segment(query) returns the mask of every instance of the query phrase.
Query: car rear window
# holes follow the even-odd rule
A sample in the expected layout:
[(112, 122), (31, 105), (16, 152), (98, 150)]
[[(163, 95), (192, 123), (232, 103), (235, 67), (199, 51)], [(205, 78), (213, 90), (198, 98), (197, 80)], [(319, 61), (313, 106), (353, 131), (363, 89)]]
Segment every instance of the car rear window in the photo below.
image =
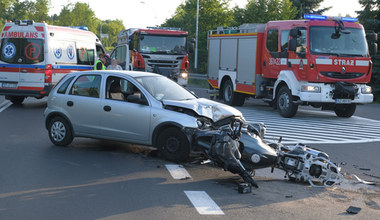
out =
[(17, 38), (5, 38), (2, 39), (0, 51), (1, 51), (0, 60), (7, 63), (16, 64), (30, 64), (39, 63), (44, 61), (44, 46), (43, 39), (39, 39)]
[(64, 94), (65, 94), (68, 87), (71, 82), (74, 78), (75, 77), (72, 77), (68, 79), (64, 82), (63, 83), (59, 88), (57, 91), (57, 93)]

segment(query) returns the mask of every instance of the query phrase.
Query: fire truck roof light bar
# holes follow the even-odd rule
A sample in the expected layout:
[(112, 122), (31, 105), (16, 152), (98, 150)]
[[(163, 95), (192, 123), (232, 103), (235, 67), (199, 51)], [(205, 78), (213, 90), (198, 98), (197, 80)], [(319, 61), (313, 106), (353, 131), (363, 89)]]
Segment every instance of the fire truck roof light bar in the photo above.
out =
[(334, 20), (338, 19), (346, 22), (357, 22), (358, 20), (357, 18), (343, 17), (334, 17), (319, 15), (309, 14), (305, 14), (304, 17), (305, 19), (314, 20)]

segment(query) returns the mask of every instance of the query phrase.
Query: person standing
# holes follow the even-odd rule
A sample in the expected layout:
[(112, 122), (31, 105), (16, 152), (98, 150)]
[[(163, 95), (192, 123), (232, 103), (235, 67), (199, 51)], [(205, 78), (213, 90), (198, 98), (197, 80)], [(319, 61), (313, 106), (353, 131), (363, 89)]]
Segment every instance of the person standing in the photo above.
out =
[(107, 70), (123, 70), (121, 66), (117, 64), (117, 60), (116, 59), (112, 59), (111, 62), (111, 66), (110, 64), (107, 68)]
[(106, 62), (106, 58), (105, 60), (104, 54), (100, 54), (99, 57), (99, 58), (96, 62), (94, 66), (94, 70), (106, 70), (105, 64)]

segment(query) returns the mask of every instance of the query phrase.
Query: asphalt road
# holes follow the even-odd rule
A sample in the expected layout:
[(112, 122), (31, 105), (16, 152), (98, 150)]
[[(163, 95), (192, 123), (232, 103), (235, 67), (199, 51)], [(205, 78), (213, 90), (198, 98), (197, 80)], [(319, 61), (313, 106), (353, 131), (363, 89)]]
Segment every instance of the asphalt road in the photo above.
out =
[[(347, 181), (339, 187), (327, 188), (313, 188), (305, 184), (291, 182), (283, 178), (283, 172), (278, 170), (271, 174), (269, 169), (258, 170), (255, 179), (260, 187), (247, 194), (238, 194), (237, 185), (241, 180), (238, 176), (209, 165), (201, 165), (197, 162), (182, 164), (191, 177), (182, 179), (174, 179), (164, 165), (172, 164), (150, 154), (150, 148), (121, 143), (82, 138), (78, 138), (68, 147), (56, 147), (50, 141), (44, 126), (43, 113), (46, 103), (45, 99), (39, 100), (28, 98), (22, 106), (13, 105), (0, 111), (0, 219), (215, 219), (215, 214), (201, 215), (185, 192), (205, 192), (223, 212), (218, 218), (229, 219), (343, 219), (351, 218), (368, 219), (377, 219), (380, 213), (380, 194), (377, 187), (359, 184), (348, 177), (352, 174), (356, 174), (366, 180), (380, 181), (376, 177), (364, 176), (364, 172), (380, 177), (378, 158), (380, 154), (380, 143), (364, 143), (345, 145), (325, 145), (316, 147), (327, 152), (333, 161), (345, 162), (342, 168), (346, 174)], [(376, 119), (380, 108), (369, 105), (358, 109), (358, 113)], [(361, 212), (353, 217), (345, 212), (350, 205), (362, 208)], [(203, 90), (190, 88), (202, 96)], [(0, 96), (0, 105), (5, 99)]]

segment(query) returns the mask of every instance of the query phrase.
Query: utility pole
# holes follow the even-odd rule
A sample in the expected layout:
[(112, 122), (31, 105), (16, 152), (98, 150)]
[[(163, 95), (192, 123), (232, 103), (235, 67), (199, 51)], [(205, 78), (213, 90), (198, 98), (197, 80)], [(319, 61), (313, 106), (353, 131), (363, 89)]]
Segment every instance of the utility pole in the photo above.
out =
[(199, 12), (199, 0), (197, 0), (197, 9), (196, 24), (196, 40), (195, 51), (194, 66), (195, 72), (197, 72), (197, 65), (198, 49), (198, 28)]

